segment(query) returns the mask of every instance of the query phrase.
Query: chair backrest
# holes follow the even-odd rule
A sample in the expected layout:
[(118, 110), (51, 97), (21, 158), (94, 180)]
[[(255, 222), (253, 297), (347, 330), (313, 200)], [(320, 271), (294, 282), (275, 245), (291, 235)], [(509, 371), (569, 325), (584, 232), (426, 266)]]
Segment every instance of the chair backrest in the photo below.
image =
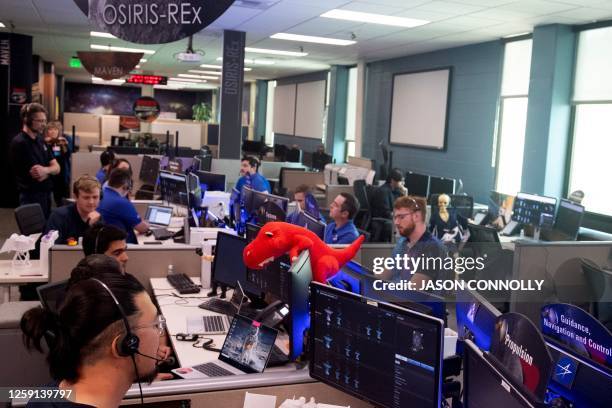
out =
[(300, 149), (289, 149), (286, 154), (286, 161), (291, 162), (301, 162), (301, 158), (302, 152)]
[(591, 291), (594, 296), (594, 301), (598, 301), (602, 299), (607, 285), (612, 285), (612, 278), (608, 277), (608, 282), (606, 282), (606, 274), (610, 276), (592, 261), (585, 258), (581, 258), (581, 267)]
[(455, 209), (457, 213), (465, 218), (472, 218), (473, 214), (474, 200), (472, 196), (464, 195), (450, 195), (451, 203), (451, 207)]
[(354, 180), (353, 186), (354, 194), (358, 201), (360, 206), (360, 210), (369, 210), (369, 202), (366, 188), (366, 184), (365, 180)]
[(369, 232), (358, 228), (357, 230), (360, 235), (364, 235), (365, 239), (365, 242), (371, 242), (371, 233)]
[(19, 229), (21, 235), (28, 235), (38, 233), (42, 233), (46, 223), (46, 220), (42, 208), (39, 203), (28, 204), (15, 208), (15, 216)]

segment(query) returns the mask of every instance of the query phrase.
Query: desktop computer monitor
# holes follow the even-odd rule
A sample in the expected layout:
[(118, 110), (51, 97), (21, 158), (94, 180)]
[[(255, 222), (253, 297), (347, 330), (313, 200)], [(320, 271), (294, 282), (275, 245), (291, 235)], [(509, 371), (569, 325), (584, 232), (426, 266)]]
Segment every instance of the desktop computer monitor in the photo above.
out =
[(189, 205), (189, 191), (187, 177), (183, 174), (179, 174), (166, 171), (160, 171), (159, 175), (161, 196), (163, 201), (176, 205), (188, 207)]
[(140, 171), (139, 176), (140, 181), (144, 184), (154, 186), (157, 184), (157, 180), (159, 175), (160, 165), (160, 158), (155, 158), (145, 155), (143, 157)]
[(570, 402), (574, 408), (601, 408), (608, 407), (612, 398), (612, 370), (583, 357), (551, 339), (546, 338), (546, 343), (552, 358), (554, 366), (553, 371), (548, 387), (549, 394), (557, 395)]
[(324, 240), (324, 234), (326, 225), (320, 221), (303, 211), (300, 211), (295, 224), (301, 226), (315, 233), (320, 239)]
[(467, 290), (456, 292), (456, 316), (458, 336), (459, 340), (471, 340), (481, 349), (486, 351), (490, 350), (492, 338), (494, 334), (497, 317), (502, 314), (481, 295), (475, 291)]
[(464, 373), (463, 383), (464, 405), (465, 408), (497, 407), (510, 408), (534, 408), (541, 405), (533, 403), (527, 392), (521, 386), (517, 386), (500, 371), (494, 364), (493, 360), (488, 357), (488, 353), (484, 353), (471, 341), (467, 339), (464, 355), (463, 367)]
[(551, 197), (539, 196), (534, 194), (522, 193), (518, 193), (514, 202), (512, 220), (522, 224), (529, 225), (537, 228), (548, 229), (552, 229), (554, 224), (556, 204), (557, 202), (556, 198)]
[(277, 196), (264, 192), (255, 191), (247, 187), (244, 187), (242, 193), (242, 200), (245, 210), (249, 216), (250, 219), (255, 219), (259, 225), (263, 225), (268, 222), (273, 221), (284, 221), (286, 217), (289, 200), (288, 198)]
[(455, 179), (441, 177), (431, 176), (429, 184), (429, 195), (438, 194), (454, 194), (455, 190)]
[(349, 261), (335, 274), (326, 281), (332, 286), (357, 294), (361, 294), (363, 290), (362, 285), (363, 275), (373, 275), (373, 272), (368, 270), (358, 263), (353, 261)]
[(197, 170), (209, 172), (211, 171), (212, 160), (212, 156), (210, 155), (198, 155), (194, 157), (194, 166), (195, 170)]
[(310, 308), (311, 312), (309, 369), (311, 377), (333, 387), (379, 407), (390, 408), (401, 408), (405, 407), (422, 408), (441, 407), (441, 398), (444, 323), (439, 319), (397, 306), (381, 302), (375, 302), (346, 291), (313, 282), (310, 286)]
[(421, 174), (410, 172), (405, 173), (405, 186), (407, 189), (409, 194), (422, 197), (427, 197), (429, 193), (429, 188), (430, 176)]
[(555, 223), (554, 230), (565, 236), (567, 240), (576, 240), (585, 210), (585, 208), (581, 205), (565, 199), (561, 199), (560, 201)]
[(226, 191), (226, 176), (222, 174), (217, 174), (205, 171), (198, 170), (193, 173), (198, 176), (200, 184), (203, 190), (208, 191)]
[(212, 267), (212, 279), (218, 283), (233, 288), (236, 286), (238, 280), (245, 289), (247, 273), (247, 269), (243, 261), (242, 253), (247, 244), (246, 239), (238, 236), (222, 232), (218, 232), (215, 248), (215, 254)]

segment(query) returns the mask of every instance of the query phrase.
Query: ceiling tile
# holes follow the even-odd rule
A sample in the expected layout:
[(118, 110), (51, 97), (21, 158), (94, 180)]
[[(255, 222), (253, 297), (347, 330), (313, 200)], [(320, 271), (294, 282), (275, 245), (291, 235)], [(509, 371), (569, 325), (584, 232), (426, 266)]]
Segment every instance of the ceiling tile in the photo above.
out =
[(414, 8), (414, 10), (430, 11), (437, 12), (441, 12), (449, 14), (460, 15), (471, 13), (484, 9), (486, 7), (479, 6), (475, 6), (447, 1), (433, 1)]

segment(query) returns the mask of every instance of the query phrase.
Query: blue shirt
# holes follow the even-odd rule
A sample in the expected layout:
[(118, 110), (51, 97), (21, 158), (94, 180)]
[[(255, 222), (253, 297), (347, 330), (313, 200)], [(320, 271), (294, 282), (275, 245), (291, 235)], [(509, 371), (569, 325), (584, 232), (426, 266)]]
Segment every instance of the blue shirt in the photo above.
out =
[(106, 172), (104, 168), (101, 168), (97, 171), (96, 176), (97, 180), (99, 181), (102, 186), (106, 180)]
[(107, 224), (113, 225), (124, 230), (128, 234), (127, 243), (138, 244), (133, 228), (143, 221), (132, 203), (113, 189), (109, 187), (105, 187), (103, 197), (99, 205), (98, 210)]
[(269, 183), (267, 179), (259, 173), (256, 173), (252, 175), (248, 174), (239, 178), (235, 187), (239, 192), (242, 192), (242, 187), (246, 186), (256, 191), (265, 192), (271, 192), (271, 188)]
[[(418, 241), (412, 247), (408, 247), (409, 240), (405, 237), (401, 237), (398, 241), (392, 253), (393, 259), (399, 254), (402, 258), (405, 253), (410, 258), (442, 258), (442, 266), (447, 252), (442, 242), (432, 235), (429, 231), (425, 231)], [(436, 268), (440, 262), (429, 262), (432, 264), (437, 264), (433, 267), (427, 268), (419, 268), (413, 272), (420, 273), (428, 276), (433, 280), (443, 279), (445, 276), (445, 270)], [(403, 279), (410, 280), (414, 274), (410, 268), (411, 264), (409, 260), (409, 268), (405, 269), (393, 269), (391, 280), (396, 281)]]
[[(298, 225), (298, 218), (301, 211), (297, 209), (296, 210), (288, 214), (286, 218), (285, 222), (296, 225)], [(322, 214), (319, 214), (319, 221), (320, 221), (324, 224), (326, 224), (326, 221)]]
[(349, 220), (347, 223), (338, 229), (336, 229), (336, 223), (332, 222), (326, 226), (324, 238), (325, 244), (350, 244), (358, 238), (359, 234), (352, 220)]

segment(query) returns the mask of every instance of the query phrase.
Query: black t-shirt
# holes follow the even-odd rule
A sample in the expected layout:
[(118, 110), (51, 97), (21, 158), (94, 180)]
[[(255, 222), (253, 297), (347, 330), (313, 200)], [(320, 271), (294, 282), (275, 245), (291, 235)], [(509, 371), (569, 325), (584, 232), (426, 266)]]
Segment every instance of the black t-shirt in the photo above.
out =
[(53, 159), (51, 151), (46, 145), (41, 135), (37, 135), (34, 140), (24, 132), (20, 132), (12, 140), (10, 146), (10, 153), (11, 161), (16, 177), (17, 184), (19, 191), (30, 192), (44, 192), (51, 191), (54, 186), (50, 177), (41, 182), (32, 178), (29, 172), (32, 166), (39, 165), (47, 167)]
[(390, 183), (385, 183), (374, 191), (372, 199), (371, 208), (372, 216), (391, 219), (392, 215), (393, 207), (395, 200), (401, 196), (400, 191), (392, 189)]
[(84, 235), (89, 227), (87, 222), (83, 221), (76, 208), (76, 204), (73, 203), (54, 209), (48, 220), (44, 230), (44, 234), (52, 230), (57, 230), (59, 234), (56, 244), (63, 245), (67, 243), (68, 238), (73, 238), (76, 240)]

